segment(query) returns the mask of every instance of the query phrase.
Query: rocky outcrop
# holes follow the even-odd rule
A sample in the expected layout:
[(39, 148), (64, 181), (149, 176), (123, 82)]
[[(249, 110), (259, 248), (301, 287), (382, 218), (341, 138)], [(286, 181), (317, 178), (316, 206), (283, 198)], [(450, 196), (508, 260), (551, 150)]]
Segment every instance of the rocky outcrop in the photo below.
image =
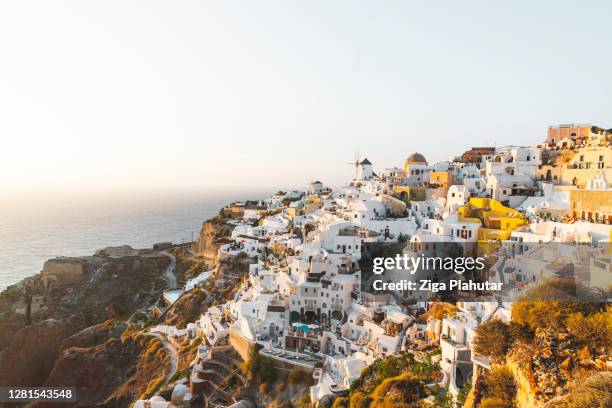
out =
[(61, 257), (48, 260), (44, 263), (41, 275), (44, 284), (47, 288), (51, 285), (62, 286), (77, 282), (81, 279), (86, 272), (87, 268), (91, 265), (90, 259), (83, 257), (79, 258), (71, 257)]
[[(78, 398), (77, 406), (82, 407), (96, 406), (103, 407), (126, 407), (142, 395), (155, 389), (163, 382), (165, 372), (169, 366), (169, 356), (161, 343), (157, 338), (130, 331), (126, 323), (115, 321), (109, 321), (86, 329), (66, 339), (63, 343), (63, 349), (44, 385), (49, 386), (68, 386), (75, 387)], [(30, 407), (39, 407), (37, 403)]]
[(165, 313), (162, 320), (162, 324), (175, 326), (179, 328), (185, 328), (187, 323), (197, 320), (201, 314), (206, 312), (210, 304), (214, 299), (214, 294), (204, 289), (195, 289), (191, 291), (184, 293)]
[(606, 359), (605, 350), (600, 350), (604, 355), (585, 347), (578, 347), (570, 335), (563, 331), (558, 332), (537, 329), (533, 344), (515, 344), (508, 354), (505, 362), (512, 372), (517, 385), (516, 404), (520, 407), (530, 408), (544, 405), (554, 399), (566, 395), (573, 381), (581, 381), (596, 374), (601, 370), (606, 370)]
[[(127, 248), (106, 249), (93, 256), (73, 258), (57, 258), (46, 263), (44, 272), (9, 288), (0, 295), (0, 384), (25, 386), (58, 385), (73, 385), (78, 388), (79, 401), (85, 406), (128, 406), (158, 380), (166, 364), (167, 353), (161, 346), (152, 344), (160, 341), (150, 336), (127, 335), (127, 319), (151, 306), (167, 286), (163, 275), (171, 261), (166, 254), (148, 250), (135, 251)], [(33, 312), (29, 323), (17, 310), (30, 295), (42, 301), (39, 309)], [(60, 285), (57, 279), (45, 280), (43, 275), (59, 277), (65, 273), (70, 277)], [(101, 323), (111, 319), (114, 323)]]
[(194, 256), (203, 258), (212, 265), (217, 261), (217, 253), (220, 246), (225, 243), (229, 242), (228, 239), (231, 235), (233, 227), (232, 225), (227, 223), (227, 219), (220, 216), (218, 216), (204, 222), (197, 240), (194, 245)]

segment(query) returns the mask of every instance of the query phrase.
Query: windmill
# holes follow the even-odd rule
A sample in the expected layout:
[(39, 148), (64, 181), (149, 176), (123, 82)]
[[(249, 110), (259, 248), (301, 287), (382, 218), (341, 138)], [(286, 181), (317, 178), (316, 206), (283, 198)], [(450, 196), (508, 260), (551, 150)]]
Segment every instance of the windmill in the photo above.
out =
[(354, 167), (355, 174), (354, 179), (356, 180), (358, 177), (358, 172), (359, 166), (361, 161), (359, 157), (359, 152), (357, 151), (355, 151), (354, 158), (355, 161), (346, 163), (346, 164), (353, 165)]

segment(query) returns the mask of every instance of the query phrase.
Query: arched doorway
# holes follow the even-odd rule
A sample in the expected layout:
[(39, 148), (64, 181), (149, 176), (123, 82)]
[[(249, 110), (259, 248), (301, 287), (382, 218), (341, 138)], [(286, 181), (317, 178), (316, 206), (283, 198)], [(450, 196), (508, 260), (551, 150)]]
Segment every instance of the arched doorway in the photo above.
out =
[(300, 313), (296, 311), (291, 311), (290, 314), (290, 320), (289, 318), (290, 324), (301, 321), (300, 320)]

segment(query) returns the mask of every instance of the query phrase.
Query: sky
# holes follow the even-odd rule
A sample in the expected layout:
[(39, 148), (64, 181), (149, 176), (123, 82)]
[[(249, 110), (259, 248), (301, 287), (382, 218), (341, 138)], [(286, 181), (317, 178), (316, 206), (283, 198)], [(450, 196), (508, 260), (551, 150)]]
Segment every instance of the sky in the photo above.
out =
[(335, 186), (352, 177), (354, 154), (369, 158), (377, 169), (400, 165), (409, 153), (419, 151), (431, 162), (444, 160), (473, 146), (540, 143), (544, 138), (547, 126), (562, 123), (587, 123), (612, 128), (612, 3), (608, 1), (435, 1), (179, 1), (16, 1), (0, 3), (0, 189), (5, 198), (16, 192), (104, 190), (302, 187), (316, 178)]

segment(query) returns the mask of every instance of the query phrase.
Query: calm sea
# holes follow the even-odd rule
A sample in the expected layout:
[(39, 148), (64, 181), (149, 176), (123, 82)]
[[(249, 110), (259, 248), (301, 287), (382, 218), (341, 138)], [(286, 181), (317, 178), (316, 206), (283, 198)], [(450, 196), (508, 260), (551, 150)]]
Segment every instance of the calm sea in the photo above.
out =
[(135, 248), (146, 248), (157, 242), (171, 241), (175, 243), (196, 239), (203, 221), (215, 215), (224, 204), (237, 200), (264, 198), (267, 193), (207, 192), (149, 192), (145, 193), (117, 193), (110, 195), (95, 194), (85, 197), (77, 195), (4, 197), (0, 205), (0, 291), (26, 277), (39, 273), (45, 260), (58, 256), (80, 256), (93, 254), (96, 250), (107, 246), (130, 245)]

